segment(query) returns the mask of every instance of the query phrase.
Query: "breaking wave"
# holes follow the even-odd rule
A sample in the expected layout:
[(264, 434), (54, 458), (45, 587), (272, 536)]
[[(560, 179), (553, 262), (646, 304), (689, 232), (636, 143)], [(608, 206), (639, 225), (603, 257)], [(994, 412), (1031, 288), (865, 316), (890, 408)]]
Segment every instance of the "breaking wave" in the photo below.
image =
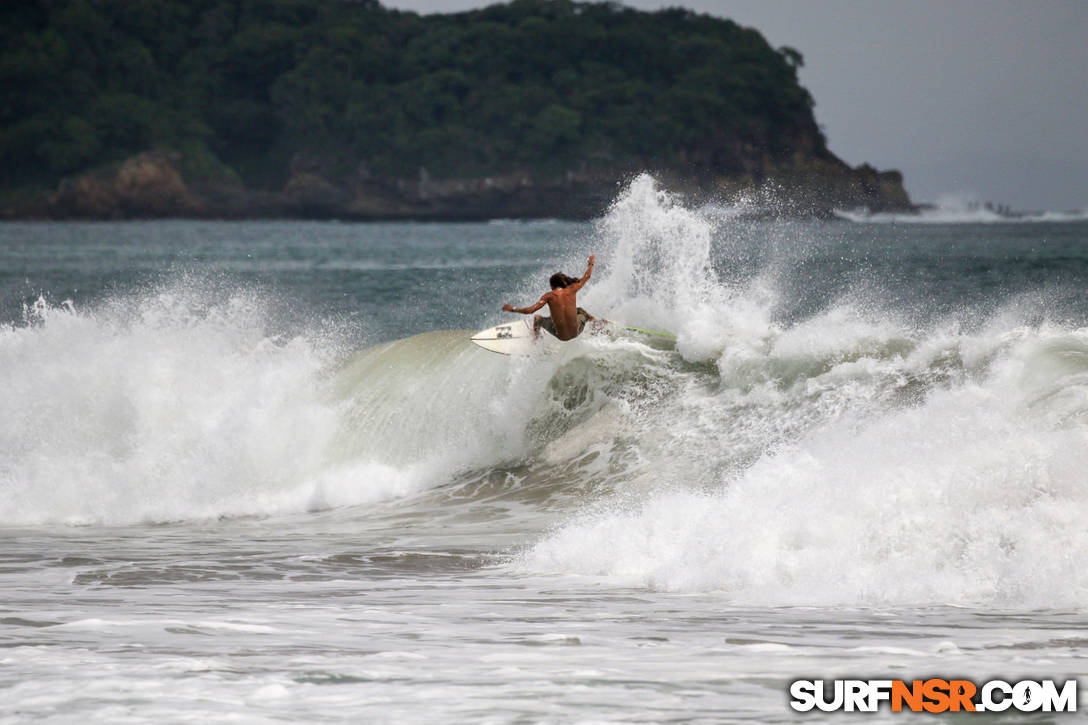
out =
[(1088, 221), (1088, 209), (1065, 211), (1015, 212), (1005, 207), (982, 203), (960, 195), (950, 194), (941, 196), (934, 205), (922, 208), (916, 213), (871, 213), (867, 210), (835, 210), (835, 215), (844, 220), (862, 223), (947, 224), (1034, 223), (1039, 222), (1059, 223)]
[[(594, 299), (678, 332), (678, 350), (686, 361), (706, 361), (704, 372), (677, 373), (673, 390), (633, 414), (647, 458), (636, 485), (587, 505), (521, 555), (515, 567), (525, 571), (591, 576), (615, 585), (682, 591), (719, 591), (732, 601), (767, 604), (987, 604), (1002, 606), (1083, 606), (1088, 603), (1088, 574), (1079, 563), (1088, 553), (1088, 493), (1082, 472), (1088, 469), (1088, 328), (1036, 321), (1037, 314), (1006, 306), (970, 330), (952, 322), (907, 323), (877, 306), (841, 301), (797, 323), (775, 323), (773, 285), (760, 275), (743, 285), (728, 286), (716, 279), (709, 255), (705, 222), (650, 185), (635, 182), (604, 222), (604, 234), (616, 244), (610, 253), (629, 261), (593, 291)], [(648, 265), (663, 272), (648, 284), (638, 272)]]
[(582, 262), (588, 249), (603, 261), (581, 304), (600, 316), (677, 335), (673, 345), (637, 337), (580, 338), (553, 355), (509, 359), (474, 348), (463, 331), (436, 331), (354, 352), (321, 326), (288, 334), (275, 326), (275, 307), (254, 293), (219, 294), (190, 281), (87, 311), (39, 303), (21, 324), (0, 328), (0, 522), (7, 525), (128, 523), (293, 513), (394, 501), (441, 495), (448, 509), (470, 511), (481, 496), (517, 499), (506, 520), (525, 545), (509, 567), (520, 574), (590, 577), (607, 585), (718, 593), (731, 601), (766, 604), (987, 604), (1010, 606), (1088, 606), (1088, 487), (1088, 328), (1011, 304), (992, 306), (989, 317), (968, 325), (954, 315), (917, 321), (850, 294), (803, 315), (781, 314), (788, 279), (771, 258), (748, 274), (733, 274), (721, 264), (745, 254), (727, 218), (689, 210), (644, 175), (634, 180), (567, 261)]

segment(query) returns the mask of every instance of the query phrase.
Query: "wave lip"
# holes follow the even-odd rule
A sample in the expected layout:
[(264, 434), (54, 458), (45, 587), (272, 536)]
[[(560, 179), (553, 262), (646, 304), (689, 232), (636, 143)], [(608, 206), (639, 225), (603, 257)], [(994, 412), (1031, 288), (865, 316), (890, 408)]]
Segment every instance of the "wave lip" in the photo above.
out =
[(276, 310), (260, 295), (237, 291), (227, 295), (188, 279), (136, 299), (110, 300), (94, 311), (38, 301), (21, 326), (0, 327), (0, 408), (7, 413), (0, 422), (0, 525), (109, 525), (288, 514), (373, 503), (407, 496), (526, 455), (531, 443), (529, 432), (551, 375), (566, 358), (517, 360), (487, 353), (469, 343), (469, 331), (437, 331), (379, 345), (346, 356), (334, 336), (308, 331), (285, 335), (275, 327)]
[(282, 335), (271, 326), (276, 312), (257, 295), (238, 291), (226, 297), (202, 285), (185, 281), (135, 300), (114, 300), (91, 312), (38, 301), (22, 326), (0, 328), (0, 449), (0, 523), (9, 525), (68, 524), (121, 524), (291, 513), (374, 502), (419, 491), (473, 461), (486, 464), (517, 445), (502, 429), (523, 409), (501, 391), (519, 390), (515, 379), (495, 374), (493, 361), (471, 348), (464, 333), (432, 333), (428, 339), (400, 341), (359, 353), (345, 365), (336, 339), (312, 333)]

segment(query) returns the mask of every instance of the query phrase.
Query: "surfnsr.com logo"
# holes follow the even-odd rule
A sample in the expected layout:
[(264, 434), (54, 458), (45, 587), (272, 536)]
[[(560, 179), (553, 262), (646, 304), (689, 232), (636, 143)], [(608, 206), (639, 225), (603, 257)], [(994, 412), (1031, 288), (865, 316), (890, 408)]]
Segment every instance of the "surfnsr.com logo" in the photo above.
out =
[(990, 680), (980, 685), (968, 680), (932, 678), (907, 682), (902, 680), (797, 680), (790, 684), (790, 705), (794, 711), (806, 712), (816, 709), (822, 711), (875, 712), (886, 702), (894, 713), (903, 711), (936, 713), (947, 712), (1000, 712), (1012, 709), (1021, 712), (1077, 712), (1077, 680), (1067, 680), (1060, 686), (1053, 680), (1025, 680), (1012, 683), (1001, 680)]

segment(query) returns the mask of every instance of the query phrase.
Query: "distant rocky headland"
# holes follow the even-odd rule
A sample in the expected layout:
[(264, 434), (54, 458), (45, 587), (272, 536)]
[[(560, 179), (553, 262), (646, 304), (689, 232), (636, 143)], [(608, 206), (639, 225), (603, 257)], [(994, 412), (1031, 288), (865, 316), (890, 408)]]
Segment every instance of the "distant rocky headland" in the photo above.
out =
[(0, 109), (0, 216), (7, 218), (102, 219), (179, 217), (396, 219), (589, 218), (602, 213), (625, 181), (643, 170), (696, 202), (757, 198), (754, 208), (781, 216), (829, 216), (833, 208), (866, 208), (873, 212), (914, 211), (898, 172), (848, 166), (831, 153), (813, 115), (813, 100), (796, 78), (802, 55), (790, 48), (772, 49), (758, 32), (727, 21), (678, 9), (647, 13), (612, 4), (575, 3), (568, 0), (520, 0), (467, 13), (425, 16), (389, 10), (369, 0), (295, 0), (244, 5), (230, 0), (166, 0), (143, 4), (58, 0), (18, 4), (1, 30), (0, 74), (8, 101)]

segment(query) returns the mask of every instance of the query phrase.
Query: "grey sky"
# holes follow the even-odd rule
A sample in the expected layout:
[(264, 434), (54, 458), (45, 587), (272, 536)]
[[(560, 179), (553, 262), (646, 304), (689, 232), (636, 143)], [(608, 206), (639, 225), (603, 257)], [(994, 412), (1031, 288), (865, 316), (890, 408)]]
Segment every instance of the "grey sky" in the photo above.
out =
[[(624, 0), (627, 5), (643, 9), (682, 6), (723, 17), (759, 29), (773, 46), (790, 45), (802, 52), (806, 62), (800, 78), (816, 100), (816, 115), (834, 152), (853, 165), (868, 162), (880, 168), (899, 168), (915, 201), (930, 201), (947, 192), (1007, 203), (1018, 209), (1088, 209), (1088, 0)], [(449, 12), (493, 4), (485, 0), (383, 0), (384, 5), (421, 12)]]

